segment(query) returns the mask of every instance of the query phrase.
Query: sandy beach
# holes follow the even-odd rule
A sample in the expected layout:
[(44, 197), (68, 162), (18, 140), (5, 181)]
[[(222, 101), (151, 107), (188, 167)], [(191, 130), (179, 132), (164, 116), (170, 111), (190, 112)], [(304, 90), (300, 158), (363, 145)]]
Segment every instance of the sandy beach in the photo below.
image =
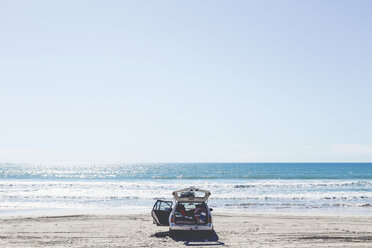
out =
[(153, 225), (150, 214), (111, 215), (82, 215), (60, 216), (28, 217), (0, 217), (0, 246), (9, 248), (16, 247), (181, 247), (188, 246), (255, 247), (372, 247), (372, 216), (306, 216), (278, 214), (243, 214), (239, 213), (225, 214), (214, 214), (215, 233), (208, 237), (204, 236), (196, 236), (191, 233), (184, 233), (175, 237), (169, 237), (168, 228)]

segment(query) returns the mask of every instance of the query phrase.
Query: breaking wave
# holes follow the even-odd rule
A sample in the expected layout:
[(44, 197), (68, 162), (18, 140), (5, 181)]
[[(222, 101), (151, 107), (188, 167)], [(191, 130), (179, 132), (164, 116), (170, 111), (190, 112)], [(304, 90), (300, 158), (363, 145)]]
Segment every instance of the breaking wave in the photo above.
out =
[(272, 211), (283, 210), (333, 209), (340, 211), (356, 209), (356, 213), (372, 214), (372, 164), (238, 164), (155, 164), (99, 166), (93, 165), (28, 165), (0, 164), (0, 213), (17, 210), (68, 209), (72, 211), (92, 209), (128, 211), (135, 209), (141, 209), (148, 212), (153, 205), (156, 199), (172, 200), (172, 191), (192, 186), (210, 190), (212, 194), (209, 201), (210, 205), (217, 209), (236, 209)]

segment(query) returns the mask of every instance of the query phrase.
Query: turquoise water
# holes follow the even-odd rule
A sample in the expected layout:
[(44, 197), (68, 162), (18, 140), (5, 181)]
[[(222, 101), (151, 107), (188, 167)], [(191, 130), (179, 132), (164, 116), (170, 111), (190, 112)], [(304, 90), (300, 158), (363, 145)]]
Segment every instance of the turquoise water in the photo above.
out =
[(56, 210), (78, 212), (89, 210), (120, 211), (136, 210), (147, 211), (152, 207), (154, 200), (158, 198), (171, 200), (172, 191), (185, 187), (194, 186), (210, 190), (212, 194), (209, 204), (217, 209), (231, 209), (244, 211), (301, 212), (315, 212), (322, 211), (339, 213), (364, 214), (372, 214), (372, 163), (177, 163), (100, 165), (84, 164), (17, 164), (1, 163), (0, 168), (0, 209), (2, 213), (22, 211), (47, 211)]
[(243, 179), (345, 179), (372, 179), (372, 163), (160, 163), (158, 164), (145, 164), (87, 165), (69, 164), (65, 165), (5, 164), (0, 164), (0, 179), (116, 179), (120, 180), (133, 179)]

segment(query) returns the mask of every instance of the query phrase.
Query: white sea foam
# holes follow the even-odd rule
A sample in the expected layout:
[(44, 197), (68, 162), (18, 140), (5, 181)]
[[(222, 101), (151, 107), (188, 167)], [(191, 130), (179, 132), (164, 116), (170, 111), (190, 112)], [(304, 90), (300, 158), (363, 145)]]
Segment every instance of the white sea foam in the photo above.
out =
[(105, 180), (96, 181), (92, 180), (9, 180), (0, 180), (0, 210), (7, 210), (64, 209), (86, 210), (100, 209), (117, 210), (150, 209), (156, 198), (172, 200), (171, 191), (182, 188), (192, 186), (208, 189), (212, 192), (210, 204), (218, 208), (278, 209), (289, 208), (293, 209), (352, 208), (365, 208), (372, 213), (372, 180), (253, 180), (248, 182), (240, 180), (209, 180), (205, 181), (199, 180), (129, 180), (125, 181)]

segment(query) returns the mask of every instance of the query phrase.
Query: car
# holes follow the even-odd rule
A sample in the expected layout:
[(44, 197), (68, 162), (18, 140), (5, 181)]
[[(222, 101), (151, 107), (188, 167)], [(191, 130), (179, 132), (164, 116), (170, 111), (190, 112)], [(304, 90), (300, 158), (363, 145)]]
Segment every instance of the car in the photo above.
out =
[(170, 233), (172, 234), (178, 231), (207, 231), (212, 232), (213, 228), (212, 217), (211, 213), (213, 209), (208, 207), (207, 201), (211, 194), (209, 191), (191, 187), (175, 191), (172, 194), (175, 200), (174, 208), (172, 201), (157, 200), (155, 203), (151, 212), (154, 224), (161, 226), (169, 226)]

